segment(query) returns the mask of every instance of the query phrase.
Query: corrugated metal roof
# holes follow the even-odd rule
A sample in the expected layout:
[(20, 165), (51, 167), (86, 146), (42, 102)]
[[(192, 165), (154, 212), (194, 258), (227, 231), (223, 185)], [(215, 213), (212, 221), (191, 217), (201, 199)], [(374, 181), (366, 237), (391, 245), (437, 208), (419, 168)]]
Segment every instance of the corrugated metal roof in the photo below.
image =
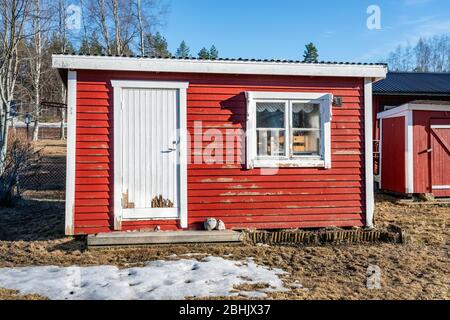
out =
[(373, 93), (381, 95), (403, 94), (430, 95), (450, 95), (450, 73), (430, 73), (396, 72), (388, 72), (386, 79), (379, 81), (373, 85)]
[(58, 53), (62, 55), (79, 56), (86, 56), (109, 57), (123, 57), (136, 58), (157, 59), (180, 60), (190, 60), (197, 61), (195, 60), (208, 61), (224, 61), (255, 62), (282, 63), (299, 64), (317, 64), (340, 65), (366, 65), (368, 66), (374, 65), (388, 66), (384, 63), (372, 63), (350, 62), (322, 61), (314, 62), (306, 62), (299, 60), (273, 59), (258, 59), (236, 58), (228, 58), (206, 59), (202, 59), (194, 57), (182, 58), (178, 58), (173, 56), (169, 57), (153, 56), (127, 55), (104, 55), (106, 54), (98, 55), (87, 55), (68, 53)]

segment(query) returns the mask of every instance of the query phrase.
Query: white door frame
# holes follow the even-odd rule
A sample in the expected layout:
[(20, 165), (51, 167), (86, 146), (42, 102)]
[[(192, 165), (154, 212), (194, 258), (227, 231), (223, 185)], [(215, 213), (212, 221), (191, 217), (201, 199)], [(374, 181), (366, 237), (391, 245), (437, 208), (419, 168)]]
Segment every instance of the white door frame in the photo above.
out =
[[(179, 137), (180, 141), (179, 148), (179, 207), (179, 216), (175, 219), (180, 219), (180, 228), (187, 228), (188, 224), (187, 199), (187, 98), (187, 89), (190, 83), (186, 82), (152, 81), (139, 81), (117, 80), (112, 80), (111, 84), (114, 90), (114, 230), (122, 230), (122, 221), (128, 221), (123, 217), (122, 198), (122, 125), (122, 108), (123, 104), (122, 93), (123, 89), (134, 89), (138, 88), (149, 89), (177, 89), (179, 92), (179, 118), (180, 128)], [(171, 219), (159, 218), (150, 219), (148, 218), (140, 218), (138, 214), (136, 218), (130, 220), (170, 220)]]

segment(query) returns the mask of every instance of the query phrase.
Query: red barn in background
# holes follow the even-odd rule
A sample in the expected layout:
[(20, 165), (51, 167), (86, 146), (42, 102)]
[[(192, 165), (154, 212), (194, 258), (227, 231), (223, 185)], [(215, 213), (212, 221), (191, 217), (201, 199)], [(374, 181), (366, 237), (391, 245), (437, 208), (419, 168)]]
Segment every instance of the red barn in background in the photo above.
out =
[(375, 173), (381, 189), (401, 194), (420, 194), (431, 193), (438, 197), (450, 197), (450, 158), (448, 129), (450, 113), (450, 73), (389, 72), (385, 79), (374, 84), (374, 140), (379, 143), (379, 148), (375, 148)]
[(380, 151), (381, 155), (380, 159), (380, 188), (387, 191), (405, 194), (432, 194), (437, 197), (450, 197), (450, 102), (416, 101), (411, 103), (382, 112), (377, 116), (380, 120), (381, 144)]
[(55, 55), (52, 62), (66, 81), (68, 92), (68, 137), (66, 219), (67, 235), (160, 228), (166, 230), (200, 229), (206, 217), (222, 219), (230, 229), (266, 229), (309, 228), (333, 226), (373, 226), (372, 83), (386, 76), (386, 66), (373, 64), (304, 63), (289, 61), (166, 59), (150, 58)]

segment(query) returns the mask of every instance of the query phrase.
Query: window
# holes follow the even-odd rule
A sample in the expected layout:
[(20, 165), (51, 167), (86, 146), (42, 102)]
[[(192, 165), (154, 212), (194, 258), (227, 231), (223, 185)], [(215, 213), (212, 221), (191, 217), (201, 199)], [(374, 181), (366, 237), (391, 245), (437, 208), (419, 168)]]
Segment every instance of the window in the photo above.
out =
[(317, 93), (281, 93), (259, 92), (247, 92), (248, 108), (247, 139), (247, 168), (262, 167), (280, 167), (284, 166), (297, 167), (331, 167), (331, 107), (332, 95)]
[(274, 102), (274, 103), (267, 102), (256, 103), (257, 112), (256, 116), (257, 122), (257, 150), (258, 156), (286, 156), (286, 146), (285, 141), (286, 129), (285, 131), (286, 123), (286, 107), (285, 103)]

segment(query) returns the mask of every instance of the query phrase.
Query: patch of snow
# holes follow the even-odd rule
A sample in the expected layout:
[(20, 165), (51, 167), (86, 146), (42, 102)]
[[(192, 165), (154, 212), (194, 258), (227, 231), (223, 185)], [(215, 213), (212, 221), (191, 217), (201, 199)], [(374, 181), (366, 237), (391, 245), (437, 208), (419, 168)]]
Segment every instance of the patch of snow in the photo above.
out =
[[(118, 300), (135, 299), (142, 300), (165, 299), (182, 299), (188, 297), (231, 296), (242, 294), (253, 298), (266, 296), (265, 292), (284, 291), (283, 283), (279, 276), (287, 273), (279, 269), (271, 269), (256, 264), (250, 259), (244, 262), (228, 260), (218, 257), (209, 256), (199, 261), (192, 259), (188, 259), (172, 261), (155, 261), (149, 262), (143, 267), (120, 269), (114, 266), (72, 267), (59, 267), (53, 266), (10, 268), (0, 268), (0, 288), (18, 290), (23, 294), (35, 293), (56, 300)], [(239, 285), (265, 283), (270, 286), (266, 289), (236, 292), (233, 287)]]
[(206, 256), (209, 254), (203, 253), (188, 253), (184, 254), (181, 254), (181, 256), (187, 257), (202, 256)]

